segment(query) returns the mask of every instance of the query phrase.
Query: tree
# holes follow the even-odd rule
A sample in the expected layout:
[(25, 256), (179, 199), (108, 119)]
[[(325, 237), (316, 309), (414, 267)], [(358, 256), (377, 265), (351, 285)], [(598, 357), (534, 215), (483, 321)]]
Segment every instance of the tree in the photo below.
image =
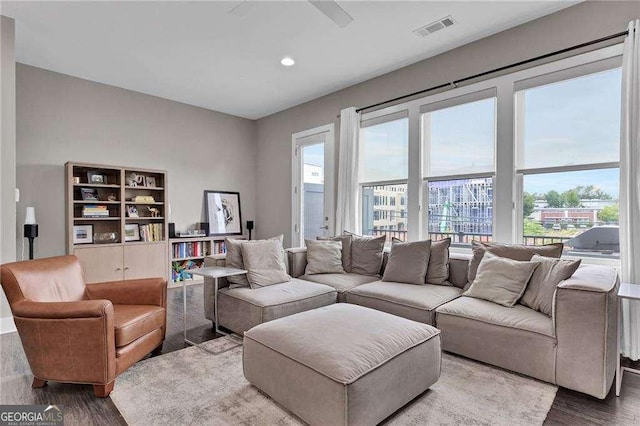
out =
[(619, 223), (619, 205), (610, 205), (604, 207), (598, 213), (598, 219), (603, 222), (608, 223)]
[(523, 214), (524, 218), (528, 217), (532, 214), (535, 209), (535, 201), (536, 199), (534, 195), (529, 193), (525, 192), (523, 198)]
[(593, 185), (589, 185), (587, 186), (578, 186), (574, 189), (576, 190), (580, 199), (592, 199), (607, 200), (611, 200), (613, 197), (609, 194), (603, 191), (599, 188)]
[(549, 191), (545, 194), (545, 199), (549, 207), (554, 208), (559, 208), (563, 206), (563, 202), (562, 197), (557, 191), (553, 190)]
[(569, 190), (564, 192), (562, 195), (563, 205), (567, 207), (579, 207), (581, 204), (581, 199), (576, 189), (572, 189), (574, 190)]
[(526, 236), (540, 236), (544, 235), (544, 227), (539, 223), (533, 220), (525, 219), (523, 229), (523, 234)]

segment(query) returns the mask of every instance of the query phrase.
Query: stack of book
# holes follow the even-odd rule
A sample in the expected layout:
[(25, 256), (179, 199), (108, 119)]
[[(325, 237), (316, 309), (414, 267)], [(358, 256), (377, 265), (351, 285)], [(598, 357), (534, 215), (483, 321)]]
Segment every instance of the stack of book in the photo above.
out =
[(226, 246), (225, 241), (215, 241), (213, 245), (213, 253), (216, 254), (222, 254), (226, 253)]
[(208, 254), (204, 242), (185, 242), (181, 243), (174, 243), (172, 247), (173, 249), (173, 258), (205, 257)]
[(140, 232), (141, 240), (147, 242), (160, 241), (164, 240), (163, 228), (163, 224), (159, 223), (154, 224), (140, 225)]
[(82, 210), (82, 217), (87, 218), (102, 218), (109, 217), (109, 212), (106, 205), (85, 205)]

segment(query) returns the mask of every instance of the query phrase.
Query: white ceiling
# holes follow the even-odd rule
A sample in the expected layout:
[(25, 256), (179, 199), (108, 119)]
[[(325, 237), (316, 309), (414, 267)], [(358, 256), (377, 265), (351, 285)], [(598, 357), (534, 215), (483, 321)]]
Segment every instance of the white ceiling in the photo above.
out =
[[(426, 58), (572, 5), (577, 2), (553, 1), (480, 2), (476, 1), (457, 2), (339, 1), (341, 5), (355, 20), (345, 28), (340, 28), (306, 1), (254, 2), (242, 17), (227, 14), (238, 2), (21, 2), (1, 1), (1, 14), (16, 18), (16, 55), (19, 62), (90, 80), (252, 119), (260, 118)], [(413, 34), (412, 30), (451, 14), (458, 24), (422, 39)], [(296, 60), (295, 67), (287, 68), (280, 65), (280, 59), (288, 54)]]

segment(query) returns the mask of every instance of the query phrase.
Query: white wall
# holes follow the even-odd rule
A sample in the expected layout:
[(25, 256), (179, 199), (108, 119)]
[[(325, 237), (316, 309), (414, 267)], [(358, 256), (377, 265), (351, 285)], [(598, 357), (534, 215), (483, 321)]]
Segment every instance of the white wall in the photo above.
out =
[[(14, 20), (0, 15), (0, 156), (0, 263), (15, 261), (16, 221), (16, 206), (15, 202), (16, 170), (15, 162), (16, 150), (16, 96), (15, 83), (16, 79), (15, 70), (15, 25)], [(3, 291), (0, 289), (0, 333), (14, 330), (10, 309)]]
[[(17, 183), (21, 191), (21, 199), (18, 205), (18, 223), (22, 223), (26, 206), (35, 206), (40, 235), (35, 241), (35, 258), (65, 254), (64, 163), (70, 161), (108, 164), (168, 170), (168, 194), (176, 229), (180, 230), (204, 220), (203, 190), (224, 190), (241, 192), (242, 221), (255, 219), (255, 165), (256, 161), (255, 122), (249, 120), (52, 72), (18, 63), (17, 70)], [(24, 239), (18, 234), (18, 257)]]
[(630, 20), (640, 18), (640, 3), (636, 1), (585, 2), (466, 45), (395, 71), (258, 120), (258, 138), (257, 203), (256, 233), (259, 238), (285, 233), (285, 242), (290, 242), (291, 166), (291, 134), (334, 122), (336, 123), (336, 135), (339, 135), (339, 121), (336, 116), (342, 108), (353, 106), (361, 107), (512, 63), (616, 33), (624, 31)]

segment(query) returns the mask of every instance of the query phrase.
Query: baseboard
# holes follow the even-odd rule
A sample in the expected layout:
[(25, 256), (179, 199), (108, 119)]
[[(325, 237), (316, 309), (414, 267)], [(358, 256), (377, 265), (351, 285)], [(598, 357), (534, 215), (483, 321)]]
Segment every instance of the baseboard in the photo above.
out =
[(13, 318), (14, 317), (2, 317), (4, 318), (0, 318), (0, 334), (10, 333), (13, 332), (17, 331), (15, 325)]

